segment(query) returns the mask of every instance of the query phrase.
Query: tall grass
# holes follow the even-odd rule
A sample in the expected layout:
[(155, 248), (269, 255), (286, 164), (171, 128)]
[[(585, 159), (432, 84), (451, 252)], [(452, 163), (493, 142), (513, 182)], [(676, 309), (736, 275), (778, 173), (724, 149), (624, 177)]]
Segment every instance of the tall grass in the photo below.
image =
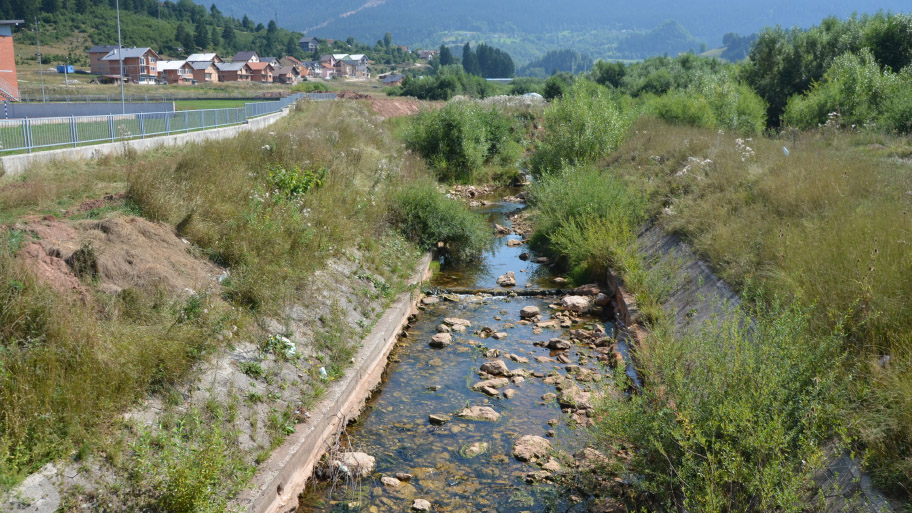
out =
[[(738, 313), (704, 326), (702, 332), (675, 336), (660, 325), (639, 348), (637, 358), (644, 381), (642, 390), (627, 400), (605, 399), (599, 406), (594, 432), (606, 451), (621, 445), (632, 449), (633, 458), (623, 471), (639, 476), (634, 485), (651, 509), (711, 512), (736, 511), (805, 511), (806, 486), (822, 458), (822, 444), (838, 433), (843, 402), (840, 366), (843, 356), (840, 338), (807, 336), (808, 311), (779, 307)], [(617, 372), (615, 386), (624, 389), (628, 383), (623, 368)]]
[(795, 343), (830, 335), (837, 327), (846, 334), (845, 343), (851, 355), (841, 375), (841, 385), (853, 393), (851, 424), (879, 486), (904, 496), (912, 489), (912, 428), (908, 421), (912, 407), (904, 398), (912, 389), (908, 373), (912, 333), (908, 320), (912, 317), (912, 282), (905, 278), (912, 273), (912, 223), (909, 216), (908, 190), (912, 190), (912, 174), (902, 157), (910, 153), (907, 140), (831, 129), (780, 139), (735, 140), (735, 136), (674, 126), (647, 119), (636, 124), (634, 134), (613, 157), (614, 172), (649, 193), (650, 214), (662, 225), (685, 236), (722, 277), (742, 290), (752, 285), (764, 292), (760, 299), (768, 303), (780, 296), (807, 306), (807, 336), (796, 337)]
[[(154, 393), (166, 393), (187, 380), (195, 365), (227, 343), (219, 335), (234, 324), (240, 326), (239, 336), (256, 338), (255, 317), (281, 314), (326, 259), (359, 250), (365, 265), (392, 291), (410, 274), (416, 251), (391, 229), (389, 211), (393, 194), (406, 184), (427, 177), (426, 168), (414, 158), (400, 153), (392, 137), (360, 104), (335, 102), (309, 106), (269, 130), (245, 134), (235, 139), (76, 166), (90, 172), (85, 176), (55, 165), (24, 176), (15, 186), (0, 188), (0, 217), (11, 220), (27, 214), (59, 213), (84, 199), (123, 191), (143, 216), (169, 224), (215, 262), (229, 268), (230, 274), (218, 290), (185, 298), (131, 289), (112, 295), (97, 289), (89, 276), (83, 282), (92, 292), (91, 307), (42, 285), (14, 255), (22, 233), (5, 230), (0, 255), (0, 488), (7, 488), (48, 462), (105, 446), (124, 411)], [(160, 445), (163, 481), (149, 486), (165, 510), (220, 508), (216, 495), (239, 485), (235, 475), (233, 433), (227, 430), (209, 437), (195, 427), (192, 435), (179, 433)], [(345, 367), (348, 353), (331, 351), (324, 356), (328, 366)], [(275, 432), (286, 429), (278, 412)]]

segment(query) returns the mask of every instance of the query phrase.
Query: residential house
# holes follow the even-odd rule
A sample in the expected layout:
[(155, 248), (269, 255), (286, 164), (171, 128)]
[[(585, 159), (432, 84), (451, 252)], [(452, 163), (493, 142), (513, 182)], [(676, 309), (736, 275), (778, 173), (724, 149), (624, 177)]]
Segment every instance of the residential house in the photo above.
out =
[(275, 68), (270, 63), (262, 62), (249, 62), (248, 65), (251, 71), (251, 81), (255, 82), (270, 83), (274, 82), (274, 76)]
[(125, 79), (137, 84), (155, 84), (158, 78), (157, 63), (160, 59), (156, 52), (150, 48), (146, 47), (138, 48), (128, 48), (114, 49), (101, 59), (108, 66), (105, 75), (120, 76), (120, 60), (123, 59), (123, 75)]
[(189, 62), (189, 63), (193, 69), (193, 79), (198, 83), (215, 83), (219, 82), (219, 71), (216, 63), (209, 61), (200, 61), (198, 62)]
[(17, 74), (12, 32), (12, 27), (24, 23), (24, 20), (0, 20), (0, 101), (17, 101), (19, 97), (18, 79)]
[(301, 79), (301, 74), (298, 67), (294, 66), (282, 66), (276, 69), (274, 77), (275, 82), (292, 85), (298, 83)]
[(107, 63), (103, 62), (102, 59), (118, 46), (114, 45), (97, 45), (88, 50), (91, 74), (100, 75), (108, 74), (108, 67)]
[(354, 61), (361, 65), (365, 66), (369, 64), (367, 57), (363, 54), (352, 54), (347, 57), (348, 60)]
[(419, 58), (429, 61), (439, 54), (439, 50), (419, 50), (418, 52)]
[(388, 87), (392, 87), (401, 85), (405, 77), (401, 74), (391, 74), (382, 79), (382, 84)]
[(300, 70), (302, 79), (315, 79), (322, 78), (321, 71), (320, 73), (321, 66), (319, 61), (303, 61), (300, 66)]
[(305, 36), (299, 40), (298, 44), (301, 49), (306, 52), (312, 52), (316, 51), (319, 47), (319, 40), (315, 37), (309, 36)]
[(218, 63), (215, 65), (218, 71), (218, 82), (247, 82), (251, 80), (252, 70), (247, 62), (231, 62), (227, 63)]
[(319, 71), (321, 77), (325, 80), (329, 80), (335, 77), (336, 71), (335, 67), (328, 62), (320, 62), (320, 66)]
[(157, 63), (157, 67), (159, 75), (159, 82), (175, 85), (189, 85), (194, 83), (193, 66), (186, 61), (172, 60), (166, 61), (162, 60)]
[(186, 58), (186, 61), (191, 62), (200, 62), (207, 61), (215, 63), (220, 63), (225, 61), (215, 53), (195, 53), (197, 54), (192, 54)]
[(278, 59), (274, 57), (261, 57), (259, 61), (259, 62), (263, 62), (271, 64), (273, 68), (278, 69), (280, 66)]
[(331, 67), (335, 67), (338, 60), (335, 56), (330, 54), (322, 55), (321, 54), (319, 62), (322, 64), (326, 63)]
[(302, 61), (299, 60), (291, 56), (284, 56), (278, 60), (280, 66), (299, 66), (299, 67), (303, 65)]
[(254, 62), (259, 62), (260, 60), (259, 54), (255, 51), (245, 51), (236, 53), (232, 60), (234, 62), (245, 62), (249, 63)]

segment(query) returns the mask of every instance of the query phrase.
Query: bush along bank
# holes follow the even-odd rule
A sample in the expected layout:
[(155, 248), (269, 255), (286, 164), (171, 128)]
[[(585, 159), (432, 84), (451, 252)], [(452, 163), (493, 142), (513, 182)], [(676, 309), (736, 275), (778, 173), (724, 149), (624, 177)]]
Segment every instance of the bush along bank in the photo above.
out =
[[(631, 460), (613, 462), (614, 475), (629, 476), (630, 507), (711, 511), (798, 510), (817, 500), (815, 479), (827, 463), (826, 449), (832, 445), (861, 449), (870, 471), (884, 490), (902, 489), (902, 458), (888, 452), (903, 440), (903, 402), (887, 399), (905, 387), (900, 376), (908, 339), (902, 326), (902, 276), (908, 262), (897, 250), (901, 234), (887, 242), (877, 233), (881, 214), (856, 215), (879, 204), (902, 220), (900, 190), (908, 185), (902, 164), (883, 159), (905, 152), (906, 142), (885, 135), (803, 134), (789, 141), (751, 138), (725, 131), (679, 127), (645, 116), (619, 137), (618, 149), (589, 166), (561, 166), (545, 172), (529, 194), (537, 229), (533, 241), (581, 281), (600, 276), (607, 266), (619, 274), (635, 296), (648, 332), (634, 358), (644, 387), (625, 401), (607, 400), (601, 405), (593, 434), (606, 454), (619, 447), (632, 450)], [(700, 312), (666, 306), (680, 270), (673, 261), (658, 264), (637, 236), (645, 223), (658, 225), (692, 243), (697, 253), (740, 291), (746, 305), (680, 332), (673, 316), (700, 317)], [(609, 390), (628, 390), (628, 377), (619, 372)], [(887, 419), (888, 430), (872, 430), (870, 426)], [(849, 238), (848, 224), (857, 228)]]
[[(61, 492), (61, 506), (116, 510), (153, 508), (171, 511), (222, 511), (276, 446), (310, 416), (308, 411), (327, 386), (344, 373), (359, 340), (410, 278), (421, 251), (390, 223), (395, 196), (429, 174), (422, 163), (397, 150), (389, 132), (361, 104), (334, 102), (307, 105), (271, 130), (245, 134), (234, 140), (161, 150), (154, 153), (35, 169), (0, 190), (3, 217), (2, 294), (3, 335), (0, 354), (0, 480), (5, 491), (40, 468), (34, 479)], [(35, 498), (15, 492), (9, 500), (29, 501)]]

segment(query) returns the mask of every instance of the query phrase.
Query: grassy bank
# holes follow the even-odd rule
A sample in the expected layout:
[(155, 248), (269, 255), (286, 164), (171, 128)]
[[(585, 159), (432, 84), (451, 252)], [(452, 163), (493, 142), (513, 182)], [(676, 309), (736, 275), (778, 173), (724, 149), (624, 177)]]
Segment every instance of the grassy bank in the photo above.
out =
[[(282, 319), (290, 307), (308, 299), (302, 298), (329, 260), (353, 262), (364, 291), (353, 290), (374, 316), (404, 287), (419, 253), (416, 246), (404, 239), (399, 229), (412, 218), (389, 214), (411, 184), (425, 181), (429, 173), (421, 162), (399, 150), (388, 130), (357, 102), (308, 104), (275, 126), (230, 140), (39, 168), (0, 184), (0, 216), (5, 224), (0, 259), (2, 337), (0, 349), (0, 488), (8, 488), (49, 461), (79, 462), (93, 457), (128, 477), (129, 498), (110, 489), (94, 493), (96, 502), (117, 509), (129, 504), (178, 511), (222, 510), (260, 460), (295, 428), (296, 418), (324, 389), (317, 369), (324, 367), (330, 380), (343, 372), (368, 321), (354, 327), (332, 304), (313, 331), (313, 346), (300, 349), (302, 357), (287, 352), (268, 320)], [(88, 247), (66, 267), (74, 274), (82, 297), (41, 280), (19, 250), (36, 239), (34, 223), (54, 223), (77, 228), (80, 221), (129, 219), (134, 216), (162, 224), (187, 242), (177, 252), (194, 254), (203, 267), (217, 264), (209, 285), (187, 294), (145, 284), (112, 288), (92, 257), (105, 254), (105, 247)], [(201, 403), (185, 404), (184, 386), (204, 361), (242, 341), (254, 341), (258, 356), (242, 366), (243, 373), (266, 389), (242, 398), (230, 390)], [(157, 430), (121, 420), (121, 414), (151, 398), (164, 404)], [(266, 425), (258, 427), (256, 414), (250, 417), (258, 442), (252, 449), (239, 447), (239, 424), (246, 408), (259, 411)], [(283, 362), (292, 364), (300, 378), (288, 382), (276, 371)], [(286, 402), (285, 389), (302, 394)], [(223, 278), (217, 284), (213, 276), (223, 270)], [(449, 209), (449, 199), (437, 206)]]
[[(908, 140), (874, 132), (845, 131), (835, 126), (812, 132), (790, 132), (778, 138), (749, 137), (717, 128), (703, 129), (646, 116), (611, 137), (621, 141), (616, 151), (587, 159), (579, 166), (550, 165), (530, 192), (538, 227), (533, 241), (541, 251), (550, 252), (578, 283), (602, 276), (607, 265), (621, 273), (641, 304), (651, 332), (637, 360), (645, 391), (628, 401), (607, 403), (600, 411), (595, 433), (605, 448), (623, 446), (637, 449), (632, 461), (615, 470), (643, 476), (633, 487), (639, 492), (631, 505), (662, 509), (731, 510), (799, 510), (826, 443), (838, 439), (859, 450), (881, 489), (905, 498), (912, 483), (907, 446), (911, 440), (908, 372), (911, 337), (908, 275), (912, 269), (908, 190), (912, 189)], [(745, 310), (683, 338), (673, 334), (660, 306), (670, 285), (662, 272), (651, 271), (636, 247), (635, 234), (643, 222), (655, 223), (684, 237), (746, 300)], [(565, 137), (564, 124), (547, 126), (543, 139)], [(624, 99), (610, 113), (623, 120)], [(756, 326), (750, 334), (740, 327), (749, 322)], [(554, 150), (545, 144), (541, 150), (546, 157)], [(618, 387), (626, 387), (625, 376), (618, 376)]]

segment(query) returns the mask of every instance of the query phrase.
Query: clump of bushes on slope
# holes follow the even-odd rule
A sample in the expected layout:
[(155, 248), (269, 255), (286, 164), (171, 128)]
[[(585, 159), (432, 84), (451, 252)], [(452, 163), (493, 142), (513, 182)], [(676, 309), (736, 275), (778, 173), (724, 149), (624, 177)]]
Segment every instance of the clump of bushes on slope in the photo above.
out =
[(870, 51), (864, 50), (857, 54), (848, 53), (836, 58), (821, 82), (817, 83), (805, 95), (795, 95), (788, 100), (782, 120), (786, 125), (804, 129), (812, 129), (831, 121), (845, 126), (876, 127), (898, 133), (909, 133), (912, 129), (912, 68), (908, 68), (897, 74), (888, 69), (882, 69)]
[(671, 91), (664, 95), (651, 97), (646, 102), (646, 110), (661, 119), (674, 123), (713, 129), (723, 129), (749, 135), (762, 133), (766, 126), (766, 106), (762, 99), (747, 86), (736, 82), (725, 73), (710, 74), (706, 73), (687, 88)]
[(610, 154), (627, 134), (632, 118), (631, 109), (615, 97), (609, 90), (590, 81), (579, 80), (562, 97), (554, 100), (546, 110), (544, 116), (545, 137), (531, 158), (531, 170), (537, 175), (557, 171), (566, 166), (585, 165), (594, 163)]
[(438, 191), (433, 182), (421, 181), (409, 185), (396, 192), (393, 197), (391, 211), (392, 220), (402, 234), (419, 245), (422, 249), (430, 251), (437, 248), (438, 242), (444, 243), (443, 252), (456, 263), (476, 259), (490, 244), (491, 236), (488, 224), (482, 216), (473, 212), (463, 203), (447, 197)]
[(514, 118), (493, 108), (487, 108), (473, 102), (451, 102), (441, 109), (422, 112), (410, 121), (404, 135), (407, 147), (425, 158), (441, 180), (449, 182), (468, 182), (474, 180), (485, 165), (513, 166), (521, 154), (522, 148), (518, 141), (517, 128)]

